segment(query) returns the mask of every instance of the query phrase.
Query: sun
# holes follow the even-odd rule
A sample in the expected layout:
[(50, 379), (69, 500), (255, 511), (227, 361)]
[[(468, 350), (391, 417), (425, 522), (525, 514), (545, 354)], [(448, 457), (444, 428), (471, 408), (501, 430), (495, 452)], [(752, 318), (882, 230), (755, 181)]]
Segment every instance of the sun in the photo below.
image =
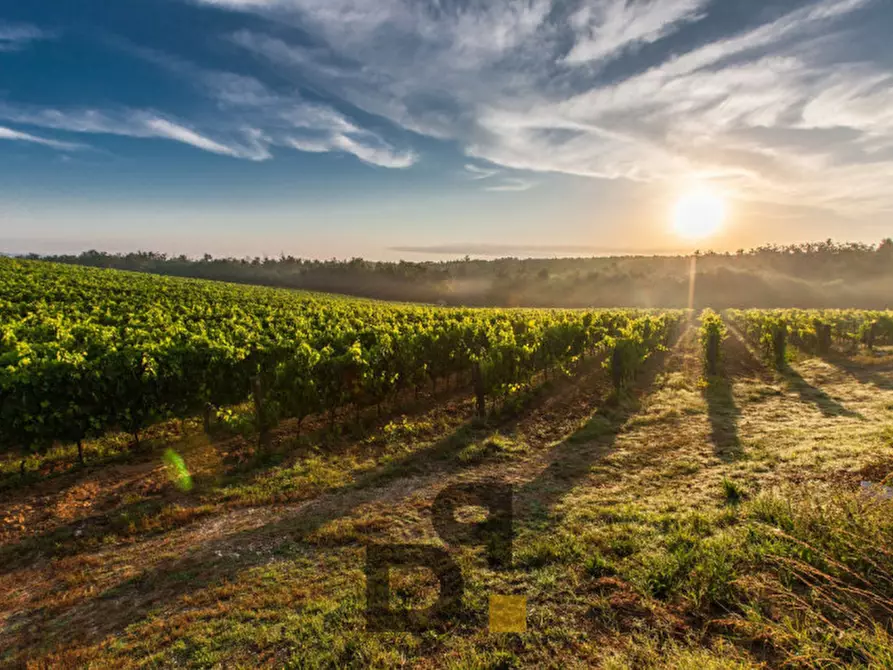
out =
[(724, 222), (726, 215), (726, 204), (722, 197), (708, 189), (701, 189), (684, 194), (676, 204), (674, 209), (673, 226), (675, 232), (681, 237), (692, 240), (705, 238), (717, 232)]

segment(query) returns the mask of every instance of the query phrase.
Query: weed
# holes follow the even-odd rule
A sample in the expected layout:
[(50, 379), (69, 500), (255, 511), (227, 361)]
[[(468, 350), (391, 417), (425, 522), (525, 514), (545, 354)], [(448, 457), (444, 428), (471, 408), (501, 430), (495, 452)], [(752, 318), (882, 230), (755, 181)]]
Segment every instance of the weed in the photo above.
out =
[(727, 503), (732, 505), (736, 505), (740, 503), (748, 497), (748, 492), (745, 486), (740, 483), (728, 478), (723, 478), (721, 482), (724, 497)]

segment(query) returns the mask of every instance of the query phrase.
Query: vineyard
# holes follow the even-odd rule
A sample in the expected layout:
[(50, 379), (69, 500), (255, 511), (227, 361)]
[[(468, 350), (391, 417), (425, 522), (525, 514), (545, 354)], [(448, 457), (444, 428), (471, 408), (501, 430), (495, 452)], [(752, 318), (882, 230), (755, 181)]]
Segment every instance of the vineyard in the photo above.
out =
[(253, 399), (256, 429), (260, 436), (277, 420), (326, 413), (333, 425), (339, 412), (391, 403), (405, 391), (463, 379), (474, 388), (480, 414), (492, 403), (520, 389), (538, 374), (556, 373), (586, 357), (608, 352), (615, 386), (622, 388), (653, 352), (669, 340), (682, 318), (682, 312), (486, 310), (426, 308), (351, 301), (309, 295), (4, 259), (0, 264), (0, 329), (0, 435), (4, 449), (38, 450), (59, 441), (77, 443), (113, 430), (127, 431), (138, 444), (141, 432), (154, 421), (203, 413), (207, 426), (211, 414)]
[[(691, 310), (450, 308), (341, 298), (336, 296), (6, 258), (0, 260), (0, 624), (0, 667), (595, 667), (638, 668), (893, 667), (893, 312), (863, 310)], [(442, 631), (416, 635), (367, 633), (364, 628), (364, 553), (369, 543), (436, 543), (427, 512), (438, 491), (448, 484), (495, 480), (513, 483), (515, 551), (511, 570), (496, 573), (482, 564), (480, 548), (459, 548), (469, 614)], [(527, 597), (527, 632), (494, 634), (487, 631), (487, 597), (494, 592)], [(431, 583), (397, 581), (393, 596), (407, 607), (431, 601)]]

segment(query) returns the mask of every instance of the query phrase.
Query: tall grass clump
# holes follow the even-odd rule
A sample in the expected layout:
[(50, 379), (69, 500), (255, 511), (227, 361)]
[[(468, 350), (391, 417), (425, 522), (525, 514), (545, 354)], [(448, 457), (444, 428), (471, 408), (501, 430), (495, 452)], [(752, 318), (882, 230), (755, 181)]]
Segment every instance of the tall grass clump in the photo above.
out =
[(646, 572), (635, 581), (654, 597), (687, 603), (692, 612), (711, 621), (710, 628), (781, 667), (824, 668), (858, 667), (871, 668), (893, 667), (893, 501), (856, 491), (785, 490), (761, 493), (728, 513), (736, 515), (733, 523), (696, 533), (683, 523), (665, 538), (663, 550), (650, 556)]

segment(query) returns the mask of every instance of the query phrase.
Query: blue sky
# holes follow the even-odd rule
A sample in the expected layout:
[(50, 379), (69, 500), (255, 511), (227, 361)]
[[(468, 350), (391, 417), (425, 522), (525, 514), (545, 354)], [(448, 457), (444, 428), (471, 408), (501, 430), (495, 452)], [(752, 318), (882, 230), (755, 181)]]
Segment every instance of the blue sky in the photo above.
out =
[(732, 249), (773, 242), (825, 239), (877, 241), (893, 229), (893, 4), (884, 0), (247, 0), (0, 0), (0, 251), (70, 252), (90, 248), (243, 255), (288, 253), (315, 257), (422, 258), (456, 254), (572, 255), (616, 251), (685, 251), (693, 246), (672, 234), (669, 215), (680, 194), (705, 186), (727, 199), (729, 216), (721, 233), (697, 246)]

